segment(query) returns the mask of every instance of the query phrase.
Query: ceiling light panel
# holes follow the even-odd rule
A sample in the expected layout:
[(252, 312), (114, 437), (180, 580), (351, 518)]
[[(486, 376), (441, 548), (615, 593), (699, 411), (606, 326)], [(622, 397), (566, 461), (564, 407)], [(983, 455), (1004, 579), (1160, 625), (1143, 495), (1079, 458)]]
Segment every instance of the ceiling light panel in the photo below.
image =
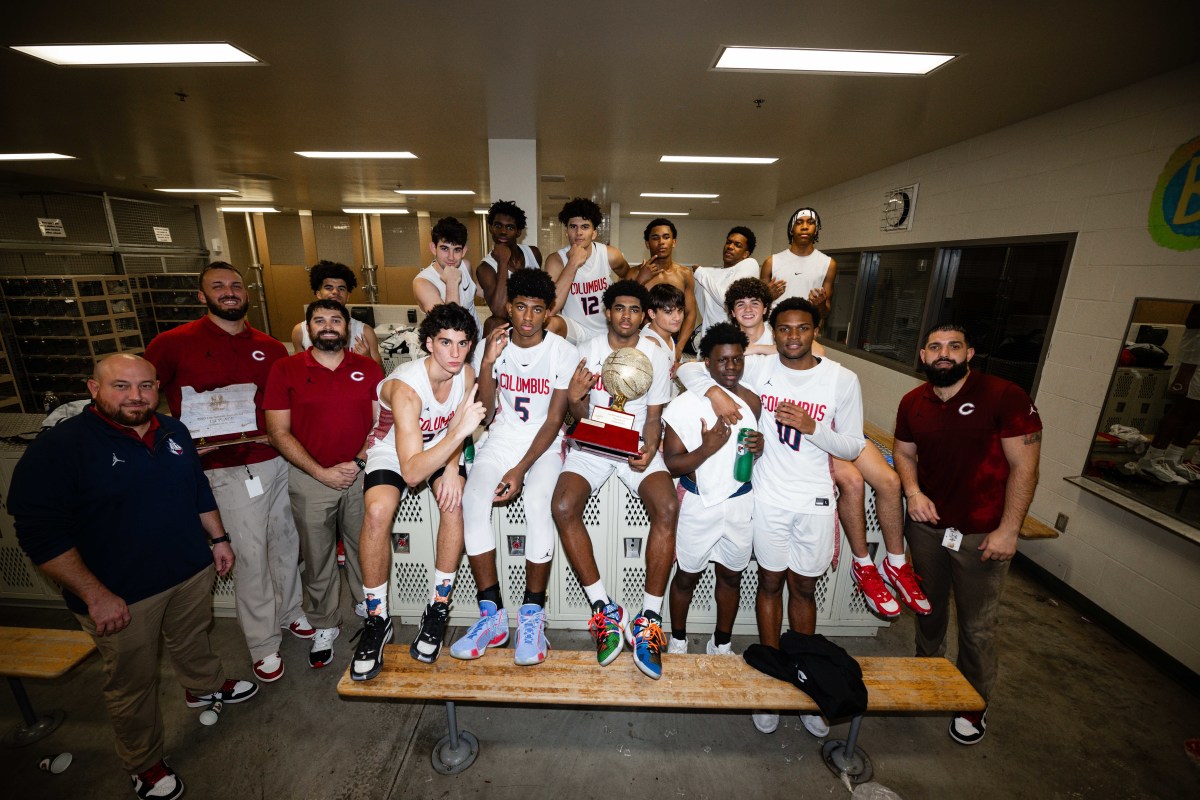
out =
[(408, 151), (293, 151), (298, 155), (306, 158), (329, 159), (417, 159), (416, 155)]
[(649, 198), (670, 198), (693, 199), (715, 199), (719, 197), (719, 194), (709, 193), (663, 193), (643, 192), (639, 196)]
[(953, 54), (920, 53), (792, 48), (725, 47), (713, 67), (718, 70), (871, 74), (906, 75), (925, 75), (955, 58)]
[(342, 212), (348, 214), (393, 214), (406, 215), (410, 214), (410, 210), (406, 208), (398, 208), (394, 207), (388, 208), (348, 208), (342, 208)]
[(772, 164), (778, 161), (778, 157), (752, 157), (730, 156), (705, 156), (683, 155), (664, 155), (659, 158), (661, 163), (688, 163), (711, 164)]
[(223, 188), (159, 188), (154, 191), (166, 193), (187, 194), (205, 194), (234, 195), (239, 194), (238, 190)]
[(218, 207), (218, 211), (225, 213), (279, 213), (276, 208), (267, 206), (245, 206), (243, 207), (231, 206)]
[(689, 216), (689, 212), (677, 211), (665, 211), (661, 212), (657, 211), (632, 211), (628, 213), (632, 216), (672, 217)]
[(473, 196), (476, 192), (469, 190), (423, 190), (401, 189), (395, 189), (394, 191), (399, 194), (412, 195), (456, 195)]
[(145, 66), (186, 64), (193, 65), (246, 64), (260, 63), (256, 58), (228, 43), (214, 42), (210, 43), (105, 44), (47, 45), (14, 46), (12, 49), (60, 66)]
[(70, 160), (76, 158), (73, 156), (54, 153), (0, 153), (0, 161), (24, 161), (47, 160)]

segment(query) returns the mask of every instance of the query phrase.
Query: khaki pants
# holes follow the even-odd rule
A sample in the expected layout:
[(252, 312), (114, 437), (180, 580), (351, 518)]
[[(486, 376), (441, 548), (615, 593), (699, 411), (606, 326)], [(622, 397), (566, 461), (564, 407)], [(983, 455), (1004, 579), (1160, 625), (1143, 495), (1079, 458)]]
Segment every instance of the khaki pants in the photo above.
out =
[[(302, 615), (298, 564), (299, 556), (299, 539), (288, 499), (287, 480), (287, 463), (281, 456), (258, 464), (207, 470), (207, 475), (236, 556), (234, 579), (237, 616), (254, 663), (280, 650), (281, 630)], [(251, 498), (245, 482), (252, 477), (260, 479), (263, 493)]]
[(143, 772), (163, 758), (164, 725), (159, 706), (158, 677), (160, 636), (164, 642), (177, 679), (184, 688), (198, 696), (218, 690), (226, 680), (223, 665), (211, 649), (208, 632), (211, 621), (211, 590), (216, 570), (211, 566), (177, 586), (129, 606), (131, 623), (118, 633), (97, 637), (95, 624), (88, 615), (76, 615), (84, 629), (93, 637), (102, 659), (105, 675), (104, 698), (116, 735), (116, 752), (125, 770), (130, 773)]
[(293, 465), (289, 470), (288, 478), (290, 502), (304, 555), (302, 576), (305, 598), (304, 608), (310, 623), (317, 628), (333, 628), (340, 625), (341, 615), (339, 610), (340, 582), (336, 556), (336, 532), (340, 528), (344, 544), (350, 591), (356, 603), (362, 600), (362, 582), (358, 543), (364, 516), (363, 473), (359, 474), (351, 486), (341, 491), (330, 488)]
[(916, 618), (916, 656), (944, 656), (946, 649), (945, 640), (950, 616), (949, 601), (953, 589), (958, 631), (958, 655), (956, 664), (964, 676), (986, 701), (997, 677), (998, 661), (995, 638), (1001, 594), (1010, 562), (981, 561), (979, 547), (986, 534), (964, 535), (959, 550), (955, 552), (941, 545), (945, 530), (909, 520), (907, 536), (913, 568), (922, 580), (922, 586), (932, 606), (932, 614)]

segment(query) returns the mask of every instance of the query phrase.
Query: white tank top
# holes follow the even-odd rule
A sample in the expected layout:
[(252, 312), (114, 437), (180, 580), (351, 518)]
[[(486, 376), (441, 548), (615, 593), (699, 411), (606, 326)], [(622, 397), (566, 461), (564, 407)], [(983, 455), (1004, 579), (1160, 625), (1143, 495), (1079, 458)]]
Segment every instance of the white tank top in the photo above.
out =
[(780, 300), (790, 297), (799, 297), (807, 300), (812, 290), (823, 286), (831, 259), (828, 255), (816, 249), (808, 256), (797, 256), (788, 249), (772, 255), (772, 280), (786, 280), (786, 287)]
[(495, 363), (492, 374), (497, 379), (498, 410), (489, 428), (490, 435), (512, 435), (531, 439), (546, 421), (553, 392), (568, 387), (580, 357), (576, 348), (559, 335), (546, 331), (543, 341), (531, 348), (516, 347), (510, 340)]
[(694, 290), (698, 308), (702, 316), (701, 335), (714, 325), (729, 320), (725, 306), (725, 294), (732, 283), (740, 278), (759, 278), (760, 268), (758, 262), (753, 258), (747, 258), (730, 267), (698, 267), (694, 273)]
[[(482, 323), (475, 308), (476, 285), (468, 269), (460, 268), (461, 279), (459, 289), (459, 304), (468, 310), (476, 322), (477, 330), (477, 342), (482, 336)], [(436, 264), (432, 264), (422, 270), (417, 277), (427, 280), (436, 287), (443, 302), (446, 297), (447, 291), (445, 283), (437, 272)]]
[[(346, 349), (353, 349), (355, 343), (359, 338), (363, 336), (365, 325), (362, 321), (352, 317), (350, 320), (350, 339)], [(302, 324), (302, 345), (304, 349), (309, 348), (312, 344), (307, 324)]]
[[(578, 269), (563, 308), (559, 311), (561, 315), (574, 321), (586, 330), (586, 339), (608, 333), (604, 313), (603, 295), (610, 283), (612, 274), (608, 258), (607, 246), (601, 243), (592, 242), (592, 254)], [(557, 251), (565, 267), (569, 246)]]
[[(670, 378), (672, 359), (665, 350), (643, 336), (639, 336), (636, 348), (650, 358), (653, 370), (653, 376), (650, 388), (641, 398), (626, 400), (624, 411), (635, 416), (633, 428), (642, 435), (648, 405), (664, 405), (670, 402), (672, 386)], [(579, 346), (579, 354), (587, 369), (596, 374), (601, 374), (603, 362), (613, 351), (606, 334), (588, 340)], [(591, 407), (610, 406), (613, 398), (604, 387), (602, 377), (591, 391), (589, 397)]]
[(420, 399), (422, 407), (419, 422), (424, 449), (428, 449), (443, 437), (450, 424), (455, 410), (465, 395), (465, 374), (461, 370), (452, 380), (451, 389), (445, 402), (439, 402), (435, 397), (426, 366), (429, 355), (417, 360), (406, 362), (396, 367), (377, 387), (377, 394), (380, 398), (380, 413), (369, 446), (380, 445), (395, 450), (395, 432), (392, 410), (381, 394), (383, 386), (390, 380), (400, 380), (414, 390)]
[[(530, 246), (522, 244), (517, 244), (524, 259), (525, 268), (539, 268), (537, 260)], [(493, 270), (498, 270), (498, 265), (496, 261), (490, 253), (481, 258), (481, 263), (489, 264)], [(509, 270), (509, 274), (512, 275), (512, 270)]]

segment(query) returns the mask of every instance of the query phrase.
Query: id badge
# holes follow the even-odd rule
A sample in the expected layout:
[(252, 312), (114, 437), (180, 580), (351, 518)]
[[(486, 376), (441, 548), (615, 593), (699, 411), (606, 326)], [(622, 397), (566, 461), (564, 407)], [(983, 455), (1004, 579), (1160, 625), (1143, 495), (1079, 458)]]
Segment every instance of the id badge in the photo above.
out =
[(947, 548), (958, 553), (963, 537), (962, 532), (955, 528), (950, 527), (945, 530), (942, 546)]
[(262, 495), (264, 491), (260, 477), (256, 476), (244, 481), (249, 497), (254, 498)]

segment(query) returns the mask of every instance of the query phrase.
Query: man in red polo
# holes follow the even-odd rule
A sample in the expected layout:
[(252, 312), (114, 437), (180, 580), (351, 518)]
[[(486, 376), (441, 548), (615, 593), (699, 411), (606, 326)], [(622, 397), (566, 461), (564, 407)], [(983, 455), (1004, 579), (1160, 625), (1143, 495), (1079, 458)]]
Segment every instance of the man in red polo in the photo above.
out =
[(248, 296), (240, 272), (227, 262), (212, 262), (199, 276), (199, 299), (207, 304), (207, 316), (155, 336), (146, 349), (145, 358), (155, 365), (171, 413), (191, 429), (194, 438), (202, 423), (213, 418), (213, 409), (224, 409), (225, 415), (253, 414), (252, 429), (205, 439), (202, 461), (238, 561), (235, 583), (237, 617), (247, 643), (255, 675), (265, 683), (280, 679), (284, 670), (280, 654), (281, 627), (301, 638), (313, 638), (314, 632), (302, 613), (298, 564), (299, 539), (287, 497), (287, 463), (265, 440), (266, 431), (261, 402), (271, 364), (288, 355), (282, 343), (247, 325)]
[[(898, 408), (893, 457), (908, 503), (908, 541), (914, 570), (921, 575), (932, 612), (916, 618), (916, 650), (919, 657), (944, 655), (951, 588), (955, 596), (958, 632), (958, 668), (987, 702), (997, 674), (995, 635), (1001, 593), (1010, 562), (1016, 552), (1019, 533), (1037, 484), (1042, 424), (1037, 410), (1023, 388), (1003, 379), (969, 370), (969, 363), (974, 354), (964, 328), (948, 323), (930, 331), (920, 354), (928, 382), (905, 394)], [(958, 713), (950, 723), (949, 735), (962, 745), (980, 742), (986, 729), (986, 710), (981, 713)]]
[(339, 582), (336, 553), (337, 529), (342, 530), (350, 576), (350, 589), (356, 603), (363, 601), (358, 553), (358, 539), (364, 514), (362, 470), (365, 466), (366, 441), (378, 409), (376, 388), (384, 377), (381, 367), (371, 359), (348, 349), (350, 315), (342, 303), (328, 298), (314, 301), (307, 309), (305, 325), (312, 347), (274, 363), (269, 376), (263, 404), (270, 441), (291, 465), (288, 475), (289, 496), (304, 555), (303, 577), (306, 616), (316, 629), (310, 652), (310, 667), (323, 667), (333, 659), (333, 642), (340, 633)]

